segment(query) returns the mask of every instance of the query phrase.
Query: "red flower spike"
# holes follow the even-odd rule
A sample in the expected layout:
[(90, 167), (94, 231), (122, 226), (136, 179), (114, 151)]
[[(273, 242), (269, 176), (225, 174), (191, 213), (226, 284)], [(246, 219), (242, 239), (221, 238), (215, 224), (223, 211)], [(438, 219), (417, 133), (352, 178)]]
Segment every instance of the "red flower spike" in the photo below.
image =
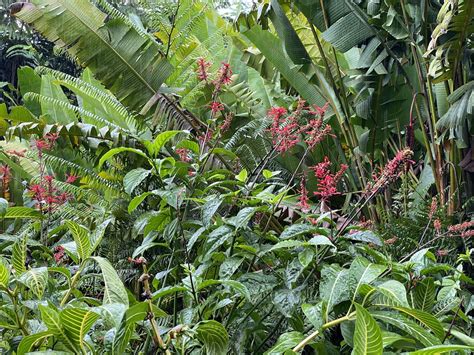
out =
[(213, 115), (215, 115), (220, 112), (224, 110), (224, 105), (221, 103), (213, 101), (209, 106)]
[(79, 180), (79, 177), (73, 174), (66, 174), (66, 181), (64, 182), (71, 184), (73, 184), (78, 178)]
[(310, 211), (311, 207), (308, 202), (310, 201), (308, 196), (308, 192), (305, 185), (306, 181), (307, 180), (303, 177), (301, 180), (300, 184), (300, 188), (298, 192), (299, 194), (298, 201), (299, 201), (297, 205), (301, 210), (302, 212), (306, 213)]
[(225, 114), (225, 118), (223, 123), (221, 124), (219, 128), (222, 133), (225, 133), (230, 127), (234, 117), (235, 116), (231, 113), (227, 113), (229, 114)]
[(206, 81), (207, 83), (208, 77), (207, 69), (212, 65), (209, 61), (208, 63), (204, 58), (199, 58), (197, 61), (197, 78), (201, 81)]
[(331, 173), (329, 168), (331, 164), (328, 157), (324, 157), (324, 161), (310, 168), (314, 171), (316, 178), (318, 178), (318, 191), (314, 192), (314, 194), (320, 197), (324, 201), (328, 201), (330, 197), (341, 194), (337, 189), (337, 184), (341, 179), (348, 166), (344, 164), (340, 164), (340, 169), (336, 174)]
[(190, 162), (191, 160), (188, 155), (188, 150), (185, 148), (178, 148), (180, 149), (176, 149), (176, 152), (179, 156), (181, 161), (186, 162)]

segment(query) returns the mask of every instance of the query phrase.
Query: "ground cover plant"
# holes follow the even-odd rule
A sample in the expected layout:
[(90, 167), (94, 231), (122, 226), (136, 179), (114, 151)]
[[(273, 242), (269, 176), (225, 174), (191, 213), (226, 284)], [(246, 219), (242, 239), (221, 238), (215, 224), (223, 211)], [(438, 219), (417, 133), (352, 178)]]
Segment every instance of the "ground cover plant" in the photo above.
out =
[(1, 34), (7, 40), (0, 56), (10, 69), (2, 71), (0, 117), (0, 347), (5, 354), (422, 354), (470, 354), (473, 350), (473, 212), (472, 36), (474, 5), (471, 1), (263, 1), (258, 3), (180, 0), (176, 1), (34, 0), (26, 2), (3, 1)]

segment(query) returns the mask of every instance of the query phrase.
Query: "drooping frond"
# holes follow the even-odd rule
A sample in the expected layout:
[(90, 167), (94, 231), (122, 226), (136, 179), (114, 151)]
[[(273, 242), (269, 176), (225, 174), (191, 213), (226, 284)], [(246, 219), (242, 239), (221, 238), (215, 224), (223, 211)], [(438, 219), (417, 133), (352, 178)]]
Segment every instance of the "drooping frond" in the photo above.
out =
[(109, 89), (114, 92), (118, 99), (132, 109), (138, 110), (147, 102), (148, 98), (157, 93), (161, 85), (171, 72), (171, 66), (160, 53), (160, 46), (150, 38), (145, 38), (134, 29), (120, 19), (107, 20), (107, 15), (98, 9), (86, 0), (78, 0), (73, 2), (68, 0), (35, 0), (31, 3), (24, 3), (19, 12), (13, 14), (20, 19), (30, 24), (34, 27), (48, 39), (63, 47), (67, 47), (69, 52), (73, 54), (81, 64), (90, 68), (96, 77)]

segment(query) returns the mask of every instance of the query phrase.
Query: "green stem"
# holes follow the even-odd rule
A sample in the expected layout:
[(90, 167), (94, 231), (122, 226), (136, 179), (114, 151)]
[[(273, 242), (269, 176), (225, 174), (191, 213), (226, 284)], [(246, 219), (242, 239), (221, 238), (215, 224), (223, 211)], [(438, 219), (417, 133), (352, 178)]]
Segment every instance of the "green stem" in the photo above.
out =
[(83, 270), (85, 266), (85, 261), (83, 261), (80, 266), (73, 278), (71, 280), (70, 287), (64, 296), (60, 304), (61, 307), (63, 307), (66, 303), (69, 298), (79, 279), (80, 275)]
[[(300, 351), (315, 338), (320, 334), (320, 330), (319, 329), (309, 335), (292, 349), (295, 353)], [(349, 320), (353, 319), (351, 318), (357, 313), (355, 312), (350, 313), (350, 314), (332, 321), (325, 323), (321, 328), (322, 331), (337, 325), (345, 321)]]

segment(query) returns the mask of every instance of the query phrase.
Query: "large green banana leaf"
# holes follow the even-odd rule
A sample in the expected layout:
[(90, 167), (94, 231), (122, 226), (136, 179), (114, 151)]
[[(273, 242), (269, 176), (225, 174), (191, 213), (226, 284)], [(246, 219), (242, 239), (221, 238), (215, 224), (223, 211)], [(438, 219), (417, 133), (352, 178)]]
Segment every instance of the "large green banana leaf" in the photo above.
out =
[(115, 94), (119, 100), (132, 109), (139, 109), (158, 91), (161, 85), (171, 73), (172, 67), (163, 56), (160, 51), (160, 46), (148, 36), (139, 33), (133, 28), (120, 19), (107, 20), (107, 16), (87, 0), (34, 0), (30, 3), (24, 3), (20, 11), (15, 13), (18, 18), (32, 25), (48, 39), (65, 48), (84, 66), (90, 68), (96, 78)]

